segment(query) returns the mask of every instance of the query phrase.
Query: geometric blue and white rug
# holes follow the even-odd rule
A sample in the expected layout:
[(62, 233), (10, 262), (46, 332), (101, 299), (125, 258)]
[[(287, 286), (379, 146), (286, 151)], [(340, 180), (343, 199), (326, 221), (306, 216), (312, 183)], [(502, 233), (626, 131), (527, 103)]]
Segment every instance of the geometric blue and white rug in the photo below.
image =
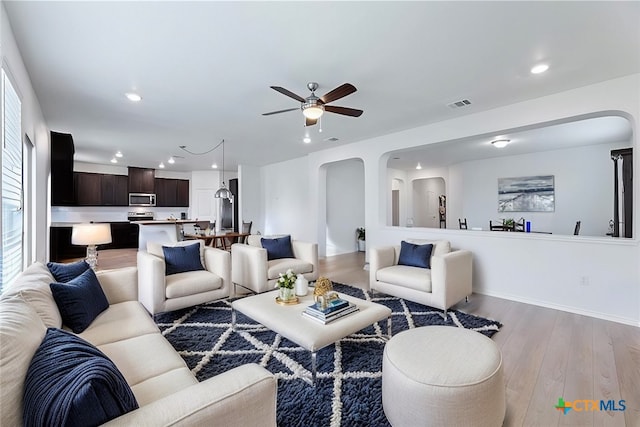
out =
[[(369, 327), (317, 352), (317, 376), (315, 388), (302, 379), (310, 376), (311, 363), (309, 352), (238, 312), (236, 333), (231, 330), (231, 300), (221, 300), (190, 308), (156, 315), (155, 320), (163, 334), (183, 358), (200, 382), (244, 363), (259, 363), (278, 378), (277, 421), (279, 426), (287, 427), (292, 426), (389, 426), (382, 408), (381, 393), (382, 355), (385, 343), (386, 321)], [(398, 298), (377, 294), (375, 299), (362, 289), (334, 283), (334, 290), (391, 307), (393, 335), (406, 329), (429, 325), (447, 325), (475, 330), (490, 337), (502, 326), (499, 322), (466, 314), (456, 310), (448, 312), (449, 318), (445, 324), (439, 310)]]

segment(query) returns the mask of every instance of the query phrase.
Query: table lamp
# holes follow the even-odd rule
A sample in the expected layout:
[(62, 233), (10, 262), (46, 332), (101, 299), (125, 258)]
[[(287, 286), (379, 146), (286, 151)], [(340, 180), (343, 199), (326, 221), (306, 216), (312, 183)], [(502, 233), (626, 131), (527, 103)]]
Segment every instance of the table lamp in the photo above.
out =
[(83, 223), (73, 225), (72, 230), (71, 243), (75, 245), (87, 245), (87, 252), (86, 261), (93, 270), (95, 270), (98, 263), (97, 256), (97, 245), (111, 243), (112, 241), (110, 223)]

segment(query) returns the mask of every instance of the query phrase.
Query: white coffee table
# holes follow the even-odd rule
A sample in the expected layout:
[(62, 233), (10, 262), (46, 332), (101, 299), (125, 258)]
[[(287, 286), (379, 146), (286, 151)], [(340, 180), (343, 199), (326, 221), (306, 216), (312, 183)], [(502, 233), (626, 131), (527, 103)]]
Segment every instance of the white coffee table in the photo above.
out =
[(358, 306), (358, 311), (325, 325), (301, 315), (305, 308), (313, 303), (313, 288), (311, 288), (308, 295), (303, 297), (298, 297), (300, 302), (294, 305), (281, 305), (276, 302), (278, 291), (273, 291), (242, 298), (232, 302), (232, 329), (236, 331), (236, 311), (241, 313), (311, 352), (311, 385), (315, 384), (316, 374), (316, 355), (317, 351), (381, 320), (387, 319), (387, 339), (391, 337), (391, 309), (383, 305), (340, 293), (340, 297)]

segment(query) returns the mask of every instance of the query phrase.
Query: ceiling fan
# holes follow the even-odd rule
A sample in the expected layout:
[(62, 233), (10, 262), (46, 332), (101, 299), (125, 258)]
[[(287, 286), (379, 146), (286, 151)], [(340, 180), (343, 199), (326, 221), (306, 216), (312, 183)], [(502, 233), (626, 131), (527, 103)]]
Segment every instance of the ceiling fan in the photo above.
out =
[[(358, 109), (328, 105), (329, 103), (344, 97), (353, 93), (357, 90), (353, 85), (346, 83), (332, 90), (321, 97), (315, 96), (315, 91), (318, 87), (318, 83), (314, 82), (308, 82), (307, 87), (312, 93), (306, 99), (282, 87), (276, 86), (269, 86), (273, 89), (300, 102), (302, 111), (305, 118), (305, 126), (314, 126), (325, 111), (348, 116), (358, 117), (364, 112)], [(299, 108), (291, 108), (290, 109), (280, 110), (262, 114), (265, 116), (296, 110)]]

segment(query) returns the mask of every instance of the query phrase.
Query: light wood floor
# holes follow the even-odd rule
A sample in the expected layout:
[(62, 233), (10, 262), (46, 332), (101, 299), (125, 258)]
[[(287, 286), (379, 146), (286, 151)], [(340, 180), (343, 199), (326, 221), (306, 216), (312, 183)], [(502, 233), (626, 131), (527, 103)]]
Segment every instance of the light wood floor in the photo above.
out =
[[(504, 361), (507, 407), (505, 426), (621, 426), (640, 427), (640, 328), (488, 296), (474, 294), (468, 303), (461, 302), (456, 308), (467, 313), (498, 320), (504, 325), (492, 339), (500, 346)], [(333, 281), (368, 288), (368, 271), (364, 269), (364, 253), (353, 253), (320, 259), (320, 273)], [(565, 415), (553, 407), (561, 396), (565, 401), (586, 400), (615, 400), (617, 409), (619, 400), (625, 400), (626, 411), (571, 411)], [(135, 264), (135, 250), (100, 251), (100, 268), (113, 268)]]

